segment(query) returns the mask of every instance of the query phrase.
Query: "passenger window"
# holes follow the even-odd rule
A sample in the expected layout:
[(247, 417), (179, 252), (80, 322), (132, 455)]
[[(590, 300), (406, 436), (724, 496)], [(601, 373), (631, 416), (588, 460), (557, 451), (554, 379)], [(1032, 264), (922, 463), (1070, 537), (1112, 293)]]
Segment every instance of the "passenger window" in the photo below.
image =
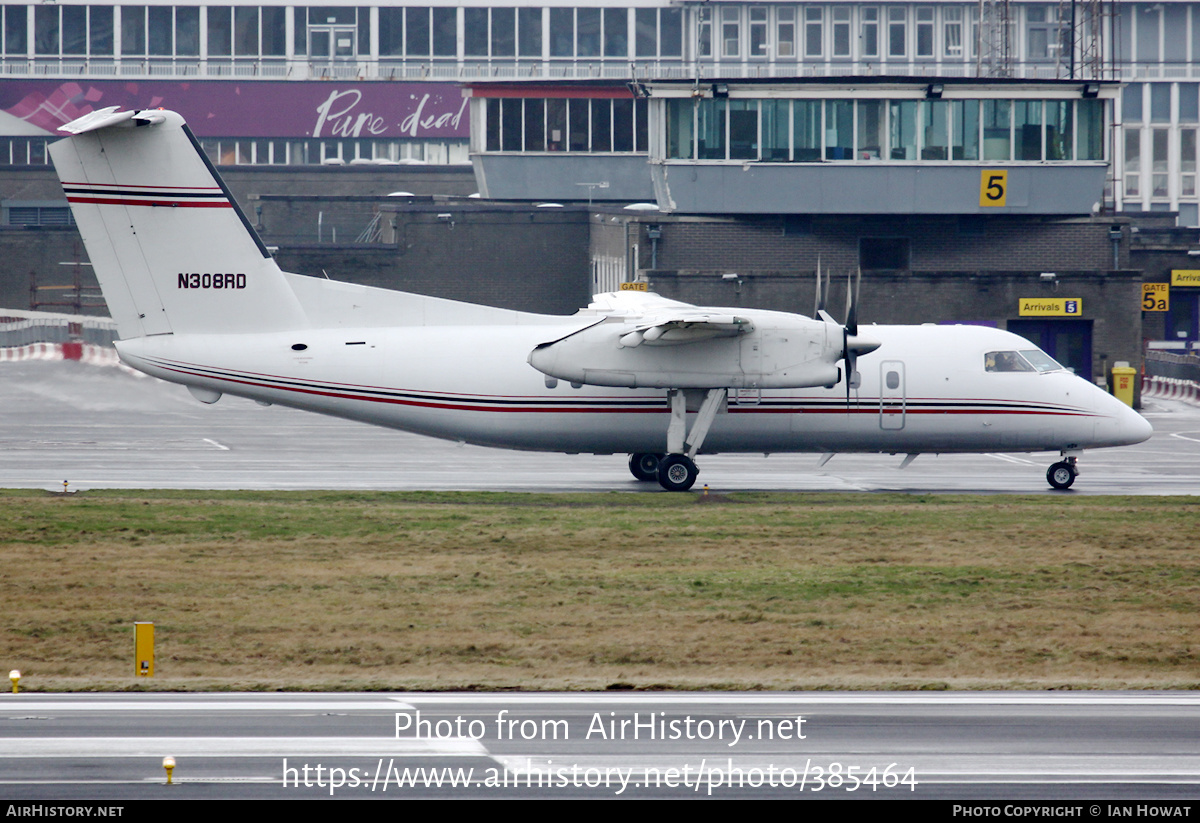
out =
[(886, 385), (888, 389), (896, 390), (900, 386), (900, 377), (898, 371), (889, 371), (886, 375)]
[(998, 351), (985, 353), (985, 372), (1031, 372), (1036, 370), (1022, 356), (1014, 351)]

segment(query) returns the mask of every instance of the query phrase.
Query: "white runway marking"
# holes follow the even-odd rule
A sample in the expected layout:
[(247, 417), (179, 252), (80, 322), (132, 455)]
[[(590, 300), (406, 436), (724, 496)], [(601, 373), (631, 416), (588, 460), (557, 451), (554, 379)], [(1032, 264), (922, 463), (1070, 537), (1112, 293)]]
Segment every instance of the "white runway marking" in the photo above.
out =
[(298, 699), (273, 700), (266, 696), (248, 696), (239, 700), (224, 698), (212, 700), (199, 694), (195, 700), (186, 700), (173, 697), (161, 700), (149, 695), (137, 700), (128, 700), (117, 697), (111, 700), (98, 700), (94, 698), (73, 699), (70, 695), (54, 696), (22, 694), (18, 695), (4, 695), (0, 700), (0, 714), (21, 709), (61, 712), (81, 711), (92, 712), (130, 711), (145, 712), (218, 712), (241, 711), (315, 712), (384, 711), (389, 712), (415, 708), (403, 702), (397, 703), (395, 698), (381, 697), (377, 700), (331, 700), (325, 701)]
[(987, 456), (1007, 462), (1025, 465), (1039, 465), (1034, 461), (1016, 457), (1012, 455), (997, 453), (988, 453)]
[(880, 693), (876, 694), (746, 694), (682, 693), (664, 692), (653, 694), (568, 694), (477, 694), (424, 695), (410, 694), (394, 698), (422, 706), (430, 704), (455, 704), (466, 705), (601, 704), (644, 705), (665, 703), (714, 705), (729, 704), (780, 704), (799, 707), (815, 705), (870, 705), (875, 704), (929, 706), (961, 705), (1084, 706), (1186, 706), (1200, 709), (1200, 693), (1125, 694), (1115, 693), (1084, 694), (1000, 693), (940, 693), (936, 695), (924, 695)]
[[(818, 785), (816, 766), (829, 778), (829, 764), (854, 765), (856, 775), (865, 776), (873, 767), (880, 775), (890, 766), (896, 771), (898, 757), (904, 757), (901, 775), (913, 767), (918, 785), (931, 783), (1098, 784), (1122, 783), (1193, 784), (1200, 775), (1200, 758), (1152, 755), (1034, 755), (1022, 754), (966, 755), (959, 753), (934, 755), (810, 750), (804, 753), (737, 755), (713, 758), (622, 755), (576, 756), (568, 759), (556, 753), (493, 757), (510, 772), (534, 784), (549, 783), (565, 761), (582, 772), (590, 769), (600, 773), (620, 771), (629, 777), (631, 786), (662, 780), (664, 773), (689, 774), (688, 788), (699, 784), (702, 794), (710, 777), (736, 771), (744, 775), (756, 769), (762, 774), (780, 775), (785, 768), (801, 774), (809, 764), (811, 789)], [(875, 796), (902, 797), (909, 793), (908, 786), (878, 789)], [(872, 794), (869, 784), (856, 790), (868, 796)], [(849, 785), (843, 772), (842, 790)], [(832, 796), (840, 793), (832, 787), (827, 787)]]
[(255, 757), (302, 756), (307, 757), (355, 756), (418, 757), (441, 756), (488, 756), (487, 750), (479, 741), (470, 738), (318, 737), (143, 737), (135, 738), (113, 737), (4, 738), (0, 749), (0, 758), (129, 757)]

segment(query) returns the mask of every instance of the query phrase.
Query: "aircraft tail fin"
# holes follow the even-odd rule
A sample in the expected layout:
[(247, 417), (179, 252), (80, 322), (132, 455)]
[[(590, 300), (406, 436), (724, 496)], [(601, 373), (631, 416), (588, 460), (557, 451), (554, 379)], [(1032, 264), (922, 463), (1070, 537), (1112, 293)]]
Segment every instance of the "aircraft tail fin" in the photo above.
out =
[(117, 111), (114, 107), (90, 113), (60, 128), (72, 136), (50, 146), (50, 154), (63, 185), (98, 280), (122, 338), (176, 333), (233, 333), (307, 327), (307, 318), (291, 287), (181, 117), (171, 111)]

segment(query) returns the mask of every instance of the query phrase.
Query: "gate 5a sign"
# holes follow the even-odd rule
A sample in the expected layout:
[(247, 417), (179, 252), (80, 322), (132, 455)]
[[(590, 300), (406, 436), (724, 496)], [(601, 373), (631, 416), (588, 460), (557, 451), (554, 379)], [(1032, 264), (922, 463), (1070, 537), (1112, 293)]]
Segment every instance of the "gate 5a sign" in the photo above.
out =
[(1169, 310), (1169, 285), (1165, 283), (1142, 283), (1142, 310), (1149, 312), (1164, 312)]
[(1006, 205), (1008, 170), (983, 169), (981, 175), (979, 206), (984, 207), (1002, 207)]

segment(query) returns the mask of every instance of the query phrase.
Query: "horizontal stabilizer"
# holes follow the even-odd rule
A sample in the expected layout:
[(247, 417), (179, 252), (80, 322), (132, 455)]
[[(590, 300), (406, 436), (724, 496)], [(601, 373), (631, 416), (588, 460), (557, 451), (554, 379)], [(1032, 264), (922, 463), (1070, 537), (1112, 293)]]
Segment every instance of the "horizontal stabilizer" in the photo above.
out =
[(94, 111), (59, 127), (58, 130), (69, 134), (76, 135), (111, 127), (157, 125), (165, 122), (166, 118), (160, 111), (117, 111), (118, 106), (113, 106)]

